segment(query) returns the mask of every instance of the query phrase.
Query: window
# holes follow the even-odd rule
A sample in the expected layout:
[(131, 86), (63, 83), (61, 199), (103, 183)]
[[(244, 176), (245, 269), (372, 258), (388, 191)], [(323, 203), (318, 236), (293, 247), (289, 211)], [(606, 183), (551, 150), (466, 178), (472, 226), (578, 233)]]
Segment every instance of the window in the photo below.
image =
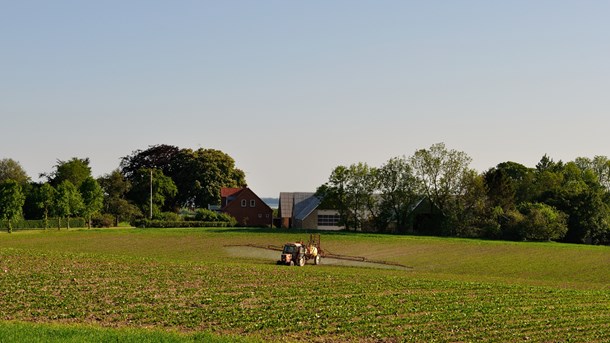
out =
[(247, 207), (247, 201), (244, 199), (242, 199), (241, 202), (241, 207)]
[(250, 207), (254, 207), (256, 206), (256, 202), (253, 198), (251, 201), (250, 199)]
[(318, 226), (337, 226), (339, 225), (340, 217), (339, 215), (319, 215), (318, 218)]
[(262, 214), (259, 213), (258, 216), (258, 218), (262, 218)]
[(266, 218), (269, 218), (269, 214), (266, 214)]

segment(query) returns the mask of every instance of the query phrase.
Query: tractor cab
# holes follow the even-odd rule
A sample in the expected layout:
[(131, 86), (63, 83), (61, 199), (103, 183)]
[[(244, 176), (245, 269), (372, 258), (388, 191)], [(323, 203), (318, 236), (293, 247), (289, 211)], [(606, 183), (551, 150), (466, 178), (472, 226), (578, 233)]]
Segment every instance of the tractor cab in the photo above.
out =
[(283, 248), (280, 261), (277, 262), (280, 264), (294, 265), (296, 264), (300, 266), (304, 265), (305, 261), (305, 248), (302, 244), (298, 243), (286, 243)]

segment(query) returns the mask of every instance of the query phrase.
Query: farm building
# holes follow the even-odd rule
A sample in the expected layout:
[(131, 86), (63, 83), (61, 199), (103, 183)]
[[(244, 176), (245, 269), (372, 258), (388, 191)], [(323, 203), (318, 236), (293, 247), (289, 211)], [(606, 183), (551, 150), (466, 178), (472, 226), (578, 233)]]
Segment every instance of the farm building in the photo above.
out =
[(326, 230), (339, 230), (344, 228), (339, 225), (340, 216), (337, 211), (324, 209), (319, 208), (320, 204), (320, 199), (311, 192), (282, 192), (280, 195), (278, 212), (280, 217), (282, 228), (300, 228)]
[(235, 217), (239, 225), (245, 226), (268, 227), (272, 226), (273, 214), (273, 210), (263, 201), (249, 188), (221, 188), (221, 202), (220, 211)]

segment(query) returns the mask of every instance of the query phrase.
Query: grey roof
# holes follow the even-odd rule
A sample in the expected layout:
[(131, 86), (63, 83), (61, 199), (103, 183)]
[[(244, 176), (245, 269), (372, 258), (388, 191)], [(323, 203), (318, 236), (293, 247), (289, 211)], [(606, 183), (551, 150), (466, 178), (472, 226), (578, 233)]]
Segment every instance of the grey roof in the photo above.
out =
[(306, 217), (319, 205), (320, 201), (316, 196), (314, 192), (281, 192), (280, 195), (279, 205), (281, 210), (280, 216), (283, 218), (291, 217), (298, 220)]
[(303, 220), (307, 217), (318, 207), (321, 202), (319, 198), (312, 193), (309, 197), (301, 201), (294, 206), (294, 216), (295, 220)]

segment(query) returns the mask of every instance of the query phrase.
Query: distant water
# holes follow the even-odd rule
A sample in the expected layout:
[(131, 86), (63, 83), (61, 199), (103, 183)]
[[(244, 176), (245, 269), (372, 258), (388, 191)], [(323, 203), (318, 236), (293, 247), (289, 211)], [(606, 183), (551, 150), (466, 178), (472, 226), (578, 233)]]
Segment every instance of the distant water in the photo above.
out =
[(261, 198), (268, 206), (274, 209), (277, 209), (279, 206), (279, 198)]

